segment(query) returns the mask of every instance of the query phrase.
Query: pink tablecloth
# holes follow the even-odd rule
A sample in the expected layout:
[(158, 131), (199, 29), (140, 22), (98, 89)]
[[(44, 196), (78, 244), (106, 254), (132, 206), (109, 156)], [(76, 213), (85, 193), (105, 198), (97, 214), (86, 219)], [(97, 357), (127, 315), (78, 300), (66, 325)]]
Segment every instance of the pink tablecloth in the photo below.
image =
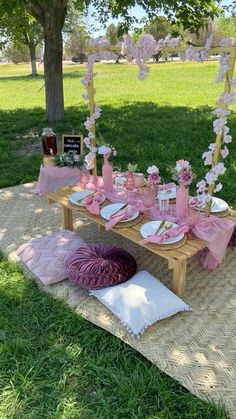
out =
[(41, 166), (39, 176), (37, 183), (31, 192), (39, 195), (43, 195), (49, 192), (56, 190), (56, 189), (72, 185), (78, 184), (80, 179), (80, 171), (78, 168), (62, 167), (45, 167)]

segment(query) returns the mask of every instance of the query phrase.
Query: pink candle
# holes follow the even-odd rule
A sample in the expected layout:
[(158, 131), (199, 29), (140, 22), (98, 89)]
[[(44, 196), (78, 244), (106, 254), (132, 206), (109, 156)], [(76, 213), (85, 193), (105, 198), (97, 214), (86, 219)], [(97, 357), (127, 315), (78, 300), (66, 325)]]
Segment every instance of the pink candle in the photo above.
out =
[(104, 154), (104, 161), (102, 169), (103, 182), (104, 192), (112, 192), (113, 190), (113, 174), (112, 163), (111, 165), (108, 161), (108, 156), (107, 158)]
[(186, 210), (188, 206), (188, 188), (187, 188), (182, 184), (181, 183), (178, 189), (177, 187), (176, 198), (176, 217), (179, 218), (183, 218), (185, 215)]

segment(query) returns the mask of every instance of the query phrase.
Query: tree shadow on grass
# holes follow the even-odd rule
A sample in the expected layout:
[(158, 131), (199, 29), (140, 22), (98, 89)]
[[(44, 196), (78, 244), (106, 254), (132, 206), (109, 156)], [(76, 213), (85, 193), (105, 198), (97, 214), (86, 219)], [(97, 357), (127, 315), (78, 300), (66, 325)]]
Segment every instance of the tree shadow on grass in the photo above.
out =
[(140, 354), (118, 339), (73, 313), (64, 303), (39, 290), (34, 282), (25, 280), (16, 267), (0, 257), (0, 319), (1, 323), (0, 338), (1, 351), (0, 356), (1, 377), (0, 382), (2, 398), (0, 408), (1, 417), (10, 417), (14, 419), (29, 417), (34, 418), (109, 418), (116, 419), (133, 417), (142, 419), (148, 417), (179, 418), (183, 419), (191, 417), (204, 418), (227, 418), (223, 408), (214, 406), (193, 396), (179, 384), (163, 373)]
[[(193, 108), (177, 106), (173, 107), (169, 105), (162, 106), (149, 102), (129, 102), (115, 107), (107, 105), (102, 106), (102, 115), (96, 126), (97, 137), (103, 136), (100, 141), (112, 144), (117, 148), (118, 154), (113, 161), (114, 165), (124, 170), (129, 162), (138, 163), (139, 171), (145, 171), (149, 165), (155, 164), (160, 168), (161, 176), (165, 182), (170, 181), (170, 173), (167, 167), (175, 165), (175, 161), (182, 158), (190, 161), (197, 176), (196, 180), (203, 178), (207, 170), (202, 161), (202, 153), (207, 150), (209, 144), (215, 141), (215, 136), (212, 129), (213, 116), (209, 107)], [(9, 176), (9, 185), (30, 181), (36, 178), (38, 174), (38, 167), (31, 168), (29, 177), (25, 172), (24, 165), (20, 168), (20, 162), (27, 162), (26, 166), (35, 159), (35, 164), (39, 165), (39, 153), (38, 159), (34, 156), (17, 156), (18, 176), (14, 177), (17, 149), (26, 141), (30, 141), (29, 133), (33, 130), (37, 134), (39, 142), (43, 127), (47, 125), (43, 108), (36, 108), (32, 109), (19, 109), (12, 111), (0, 111), (0, 143), (1, 151), (6, 160), (0, 160), (0, 169), (6, 169), (7, 164), (13, 171), (11, 182)], [(84, 121), (88, 115), (88, 109), (84, 106), (80, 108), (74, 107), (66, 107), (64, 120), (53, 125), (55, 132), (60, 135), (74, 131), (86, 135)], [(236, 206), (236, 143), (229, 144), (230, 154), (225, 162), (228, 169), (222, 180), (224, 187), (219, 196)], [(233, 114), (228, 120), (233, 133), (236, 128), (236, 118)], [(99, 169), (101, 169), (101, 161), (99, 161)], [(3, 186), (7, 186), (7, 178)], [(18, 174), (22, 172), (22, 176)]]

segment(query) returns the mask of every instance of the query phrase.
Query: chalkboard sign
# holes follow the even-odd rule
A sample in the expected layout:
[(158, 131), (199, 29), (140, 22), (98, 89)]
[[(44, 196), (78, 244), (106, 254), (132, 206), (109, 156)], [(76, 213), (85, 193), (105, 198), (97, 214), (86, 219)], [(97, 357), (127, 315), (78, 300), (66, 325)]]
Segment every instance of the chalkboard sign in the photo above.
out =
[(67, 152), (72, 151), (76, 152), (76, 154), (82, 154), (83, 150), (83, 136), (81, 135), (77, 135), (70, 134), (66, 135), (63, 135), (62, 138), (62, 151), (63, 153)]

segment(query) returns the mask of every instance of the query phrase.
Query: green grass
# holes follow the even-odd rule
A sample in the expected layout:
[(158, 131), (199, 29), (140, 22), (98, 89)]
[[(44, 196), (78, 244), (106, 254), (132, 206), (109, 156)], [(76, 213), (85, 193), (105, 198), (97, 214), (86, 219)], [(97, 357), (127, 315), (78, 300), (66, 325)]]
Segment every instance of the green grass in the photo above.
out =
[[(160, 371), (143, 357), (118, 339), (77, 316), (61, 302), (38, 290), (35, 284), (26, 280), (15, 266), (0, 258), (0, 419), (78, 418), (119, 419), (139, 418), (152, 419), (219, 419), (228, 417), (223, 408), (197, 399), (175, 381)], [(168, 165), (174, 164), (176, 159), (183, 158), (190, 160), (200, 180), (205, 171), (200, 155), (214, 139), (211, 112), (222, 87), (213, 83), (218, 68), (216, 63), (196, 64), (167, 63), (152, 66), (150, 76), (143, 82), (137, 81), (137, 68), (133, 65), (97, 64), (96, 72), (97, 102), (102, 105), (103, 113), (97, 125), (97, 132), (118, 149), (118, 155), (113, 163), (124, 169), (128, 162), (138, 162), (140, 170), (145, 170), (149, 164), (157, 164), (165, 181), (169, 180)], [(17, 153), (22, 145), (36, 134), (40, 135), (43, 127), (49, 125), (45, 120), (43, 81), (42, 73), (35, 79), (29, 76), (29, 66), (17, 65), (0, 65), (0, 89), (1, 93), (0, 116), (0, 188), (37, 179), (41, 158), (39, 154), (22, 156)], [(64, 72), (65, 104), (65, 119), (53, 127), (57, 134), (68, 133), (72, 130), (85, 133), (83, 122), (88, 112), (81, 96), (83, 89), (79, 79), (86, 69), (80, 65), (67, 65)], [(231, 153), (227, 161), (228, 170), (224, 180), (224, 188), (220, 195), (232, 204), (236, 205), (236, 184), (235, 179), (236, 147), (234, 143), (230, 145)], [(236, 127), (235, 114), (229, 119), (233, 135)]]
[(27, 281), (16, 267), (0, 256), (0, 419), (49, 419), (53, 418), (62, 419), (127, 419), (131, 418), (166, 419), (222, 419), (227, 417), (224, 409), (198, 399), (173, 380), (159, 370), (142, 356), (117, 338), (79, 317), (62, 302), (39, 290), (34, 282)]
[[(177, 63), (153, 64), (148, 78), (142, 82), (137, 79), (137, 69), (135, 65), (96, 64), (97, 76), (95, 82), (97, 89), (96, 101), (102, 106), (102, 115), (97, 124), (97, 133), (103, 136), (106, 142), (111, 143), (118, 148), (118, 155), (114, 162), (116, 166), (125, 169), (128, 162), (138, 162), (140, 170), (146, 170), (148, 165), (155, 164), (160, 167), (162, 177), (166, 182), (171, 178), (167, 168), (175, 163), (176, 159), (185, 158), (191, 162), (199, 181), (204, 175), (206, 171), (200, 156), (215, 138), (212, 129), (213, 117), (211, 113), (215, 106), (217, 98), (224, 87), (214, 82), (218, 66), (216, 62), (203, 63)], [(17, 156), (17, 151), (22, 144), (24, 137), (29, 140), (35, 133), (40, 136), (43, 127), (49, 125), (45, 120), (43, 78), (42, 73), (35, 79), (27, 75), (29, 67), (21, 65), (0, 65), (0, 88), (1, 94), (0, 117), (0, 149), (1, 153), (0, 166), (0, 188), (37, 179), (41, 155), (25, 156)], [(84, 101), (81, 97), (84, 89), (79, 80), (85, 71), (84, 65), (67, 65), (64, 70), (65, 112), (65, 119), (52, 127), (57, 134), (67, 133), (73, 130), (86, 133), (83, 123), (87, 114), (87, 110)], [(236, 182), (234, 181), (236, 174), (236, 142), (230, 144), (230, 157), (225, 161), (228, 169), (223, 179), (224, 187), (220, 195), (232, 205), (236, 206)], [(234, 112), (228, 120), (233, 136), (236, 129), (236, 120)]]

